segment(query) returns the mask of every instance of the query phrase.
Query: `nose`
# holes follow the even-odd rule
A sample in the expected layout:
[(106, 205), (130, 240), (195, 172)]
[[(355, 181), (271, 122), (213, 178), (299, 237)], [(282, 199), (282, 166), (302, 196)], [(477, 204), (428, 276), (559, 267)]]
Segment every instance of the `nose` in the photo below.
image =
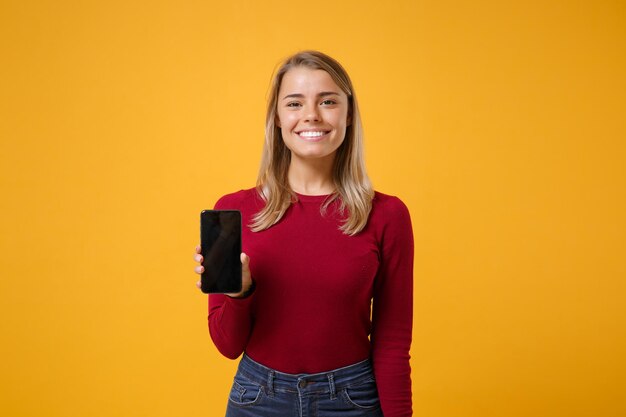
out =
[(320, 117), (318, 107), (315, 105), (311, 106), (308, 106), (305, 113), (304, 117), (305, 121), (310, 122), (316, 122), (320, 120)]

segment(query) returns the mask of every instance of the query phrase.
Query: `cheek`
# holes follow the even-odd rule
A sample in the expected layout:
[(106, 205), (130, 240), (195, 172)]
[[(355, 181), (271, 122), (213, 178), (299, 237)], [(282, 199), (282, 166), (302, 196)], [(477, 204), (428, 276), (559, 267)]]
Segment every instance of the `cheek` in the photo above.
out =
[(281, 113), (277, 114), (277, 126), (278, 126), (284, 131), (288, 131), (292, 128), (294, 127), (294, 120), (296, 120), (294, 116), (288, 113), (286, 114), (279, 114)]
[(350, 116), (350, 111), (348, 107), (346, 106), (341, 109), (341, 116), (340, 116), (342, 120), (344, 125), (349, 125), (351, 117)]
[(338, 128), (344, 128), (349, 125), (349, 120), (347, 111), (344, 109), (340, 110), (338, 109), (334, 109), (337, 111), (329, 112), (326, 119)]

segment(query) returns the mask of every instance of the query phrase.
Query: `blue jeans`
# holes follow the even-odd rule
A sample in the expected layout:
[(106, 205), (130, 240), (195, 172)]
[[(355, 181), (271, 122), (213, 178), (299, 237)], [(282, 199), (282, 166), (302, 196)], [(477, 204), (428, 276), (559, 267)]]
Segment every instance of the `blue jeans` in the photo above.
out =
[(349, 366), (326, 372), (315, 374), (292, 374), (282, 373), (266, 367), (254, 361), (245, 354), (240, 362), (229, 397), (226, 417), (383, 417), (370, 361), (366, 360)]

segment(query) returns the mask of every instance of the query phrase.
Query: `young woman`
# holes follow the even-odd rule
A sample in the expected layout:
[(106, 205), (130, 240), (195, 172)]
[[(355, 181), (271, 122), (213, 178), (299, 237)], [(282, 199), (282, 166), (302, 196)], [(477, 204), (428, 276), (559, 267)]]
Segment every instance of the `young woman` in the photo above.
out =
[[(267, 111), (265, 141), (257, 187), (221, 197), (215, 208), (241, 210), (244, 225), (242, 262), (243, 290), (238, 294), (210, 294), (209, 299), (209, 331), (218, 351), (233, 360), (243, 353), (228, 401), (227, 417), (254, 416), (317, 416), (321, 417), (362, 416), (404, 417), (412, 415), (412, 406), (409, 355), (412, 333), (413, 238), (408, 209), (399, 199), (373, 190), (364, 168), (362, 128), (355, 93), (347, 73), (337, 61), (317, 51), (304, 51), (289, 57), (275, 73)], [(195, 261), (201, 263), (200, 247), (196, 247)], [(195, 273), (202, 273), (202, 266), (196, 266)]]

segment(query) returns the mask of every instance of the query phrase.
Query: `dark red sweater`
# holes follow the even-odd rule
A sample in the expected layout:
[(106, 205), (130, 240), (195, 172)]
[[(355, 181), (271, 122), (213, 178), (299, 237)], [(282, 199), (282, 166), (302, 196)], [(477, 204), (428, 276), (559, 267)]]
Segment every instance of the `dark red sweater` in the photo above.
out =
[(405, 205), (397, 198), (376, 192), (367, 228), (355, 236), (347, 236), (338, 229), (341, 218), (335, 201), (322, 216), (319, 208), (326, 197), (298, 195), (299, 202), (293, 203), (279, 222), (265, 231), (253, 232), (246, 226), (263, 206), (263, 202), (253, 188), (224, 196), (216, 204), (215, 209), (236, 209), (242, 211), (243, 229), (243, 251), (250, 256), (250, 269), (257, 288), (249, 298), (235, 299), (219, 294), (209, 295), (209, 330), (217, 349), (228, 358), (235, 359), (245, 351), (252, 359), (268, 367), (290, 374), (323, 372), (355, 363), (371, 356), (384, 417), (411, 416), (412, 407), (409, 353), (412, 335), (413, 235), (409, 213)]

